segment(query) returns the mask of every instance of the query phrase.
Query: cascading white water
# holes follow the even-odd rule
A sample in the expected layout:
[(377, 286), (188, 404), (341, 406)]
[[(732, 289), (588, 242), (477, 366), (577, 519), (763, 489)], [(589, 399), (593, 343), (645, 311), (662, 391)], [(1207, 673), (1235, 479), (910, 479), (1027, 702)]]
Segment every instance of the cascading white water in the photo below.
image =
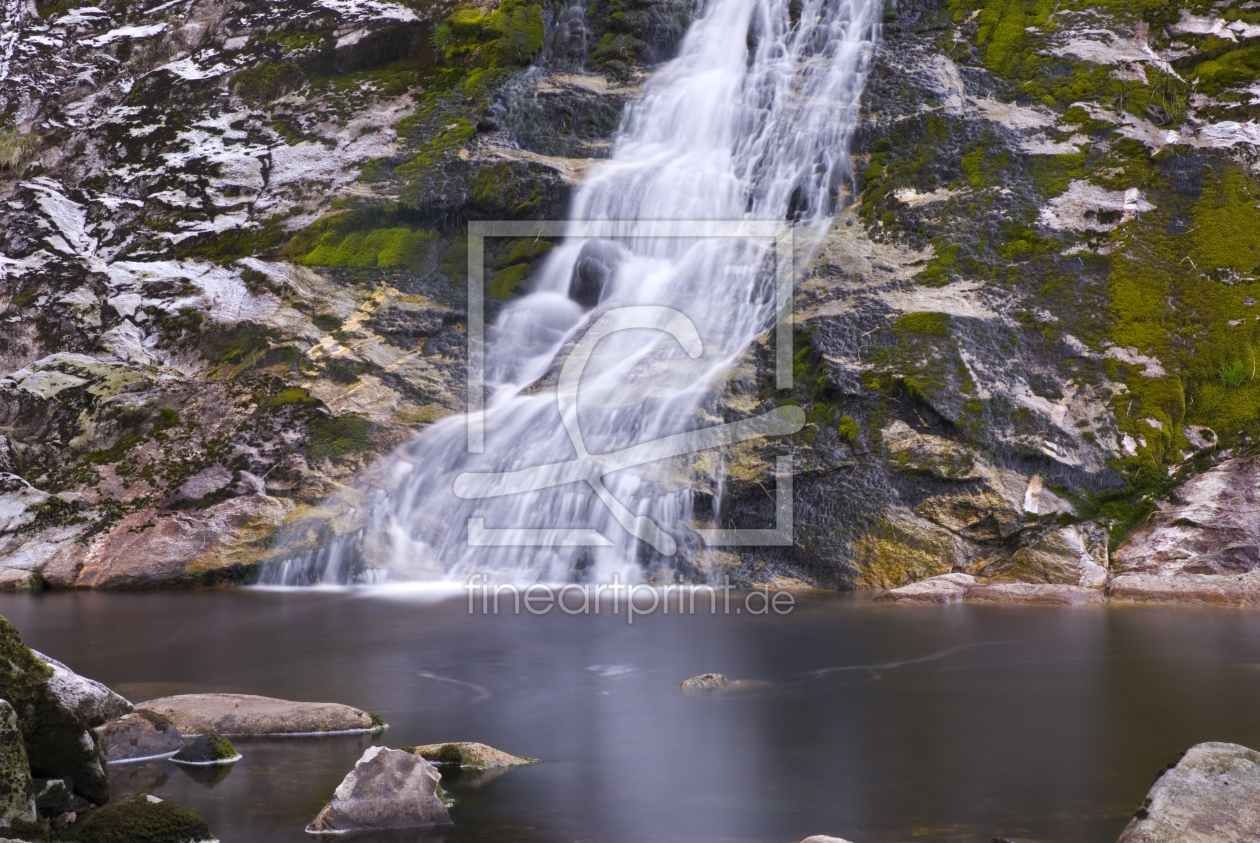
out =
[[(485, 453), (468, 454), (464, 417), (438, 422), (397, 453), (389, 471), (395, 489), (374, 505), (362, 534), (331, 541), (319, 554), (274, 565), (264, 572), (264, 583), (301, 584), (392, 579), (464, 579), (477, 572), (499, 581), (565, 581), (579, 569), (589, 581), (637, 581), (647, 567), (669, 562), (630, 534), (585, 482), (511, 495), (464, 501), (453, 492), (460, 474), (508, 471), (573, 460), (576, 450), (557, 405), (555, 374), (568, 350), (603, 313), (631, 305), (666, 305), (687, 315), (703, 347), (694, 357), (674, 336), (648, 329), (623, 330), (600, 341), (582, 374), (580, 400), (581, 442), (591, 454), (609, 453), (705, 425), (703, 411), (734, 362), (774, 320), (773, 274), (766, 269), (772, 244), (757, 239), (636, 237), (597, 240), (568, 236), (537, 271), (534, 292), (505, 307), (488, 333)], [(798, 252), (809, 252), (852, 183), (848, 149), (878, 31), (884, 0), (709, 0), (672, 61), (653, 73), (640, 100), (628, 108), (611, 159), (594, 170), (576, 194), (570, 219), (577, 221), (793, 221)], [(688, 468), (675, 459), (604, 476), (606, 491), (635, 516), (648, 516), (686, 550), (692, 500), (685, 479)], [(481, 519), (486, 528), (531, 531), (592, 527), (608, 540), (605, 546), (469, 546), (469, 519)], [(366, 560), (367, 566), (346, 563), (352, 553)]]

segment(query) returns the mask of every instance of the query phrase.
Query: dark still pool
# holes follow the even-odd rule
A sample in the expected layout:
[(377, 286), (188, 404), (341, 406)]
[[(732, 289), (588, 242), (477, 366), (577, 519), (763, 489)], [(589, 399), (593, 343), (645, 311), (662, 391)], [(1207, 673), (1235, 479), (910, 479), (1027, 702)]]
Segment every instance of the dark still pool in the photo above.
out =
[[(735, 841), (791, 843), (817, 833), (864, 843), (988, 841), (995, 836), (1066, 843), (1113, 842), (1161, 769), (1196, 742), (1229, 741), (1260, 748), (1260, 611), (1130, 607), (887, 606), (854, 596), (803, 596), (789, 615), (708, 614), (588, 615), (471, 614), (462, 594), (367, 589), (352, 591), (153, 593), (56, 593), (0, 597), (0, 612), (15, 624), (27, 643), (136, 701), (175, 693), (230, 692), (345, 703), (382, 715), (391, 727), (377, 739), (361, 735), (240, 740), (243, 759), (222, 776), (162, 762), (112, 766), (115, 794), (148, 789), (201, 813), (223, 843), (309, 840), (304, 829), (372, 741), (394, 746), (473, 740), (544, 762), (492, 777), (444, 772), (454, 824), (443, 837), (371, 835), (363, 840), (408, 840), (636, 843)], [(683, 694), (679, 681), (707, 671), (767, 683), (742, 694)]]

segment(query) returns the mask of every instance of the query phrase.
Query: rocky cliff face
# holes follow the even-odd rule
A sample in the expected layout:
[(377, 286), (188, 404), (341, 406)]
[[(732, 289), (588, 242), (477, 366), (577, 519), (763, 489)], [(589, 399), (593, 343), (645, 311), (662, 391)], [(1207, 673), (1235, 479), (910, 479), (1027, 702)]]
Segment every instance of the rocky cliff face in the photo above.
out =
[[(569, 188), (600, 156), (647, 68), (671, 55), (694, 9), (676, 0), (617, 0), (570, 7), (516, 0), (459, 6), (424, 0), (187, 0), (148, 7), (5, 1), (0, 44), (0, 368), (0, 583), (68, 587), (249, 581), (280, 525), (316, 543), (355, 529), (354, 512), (387, 478), (369, 470), (375, 458), (464, 403), (466, 221), (564, 217)], [(729, 526), (762, 526), (773, 517), (773, 456), (791, 451), (796, 461), (795, 546), (782, 552), (708, 553), (683, 565), (684, 574), (754, 582), (786, 577), (826, 586), (891, 587), (957, 571), (987, 583), (1027, 582), (1102, 588), (1117, 575), (1249, 577), (1257, 554), (1211, 550), (1238, 543), (1237, 524), (1200, 523), (1190, 539), (1166, 502), (1177, 484), (1252, 454), (1260, 401), (1255, 365), (1260, 299), (1260, 191), (1255, 180), (1260, 14), (1246, 3), (892, 0), (857, 139), (851, 201), (797, 281), (795, 393), (774, 392), (768, 348), (754, 348), (726, 385), (721, 411), (731, 420), (790, 401), (805, 407), (810, 424), (793, 439), (729, 453), (717, 519)], [(488, 240), (490, 305), (513, 297), (550, 243)], [(1140, 570), (1150, 541), (1229, 559), (1225, 568)]]

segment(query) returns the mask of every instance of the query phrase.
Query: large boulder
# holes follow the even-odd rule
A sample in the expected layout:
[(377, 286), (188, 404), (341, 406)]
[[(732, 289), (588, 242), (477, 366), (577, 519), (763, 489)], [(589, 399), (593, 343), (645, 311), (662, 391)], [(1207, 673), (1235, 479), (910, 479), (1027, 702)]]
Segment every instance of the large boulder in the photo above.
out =
[(148, 793), (140, 793), (124, 800), (104, 806), (70, 828), (64, 835), (68, 840), (80, 843), (203, 843), (216, 840), (205, 821), (193, 811)]
[(447, 824), (451, 822), (447, 809), (438, 794), (438, 786), (441, 776), (436, 767), (418, 755), (374, 745), (367, 750), (336, 790), (332, 801), (327, 804), (307, 829), (308, 833), (342, 832), (363, 829), (404, 828)]
[(50, 688), (64, 706), (77, 710), (84, 716), (90, 726), (95, 727), (124, 716), (134, 710), (131, 703), (101, 683), (79, 675), (60, 662), (37, 651), (30, 650), (36, 657), (52, 668), (53, 673), (49, 681)]
[(332, 703), (297, 702), (246, 694), (190, 694), (155, 699), (139, 704), (137, 709), (155, 712), (169, 719), (183, 735), (212, 733), (229, 736), (297, 734), (356, 731), (365, 732), (383, 728), (384, 724), (375, 716), (353, 707)]
[(432, 763), (439, 764), (451, 764), (466, 768), (481, 770), (518, 766), (534, 763), (533, 759), (514, 756), (481, 743), (471, 742), (455, 742), (457, 743), (435, 744), (411, 748), (412, 754), (419, 756)]
[(1221, 843), (1225, 841), (1260, 841), (1260, 753), (1236, 744), (1211, 742), (1195, 745), (1176, 764), (1161, 775), (1120, 837), (1118, 843)]
[(77, 707), (60, 699), (53, 687), (54, 669), (40, 659), (22, 643), (17, 631), (6, 619), (0, 618), (0, 687), (15, 711), (32, 773), (39, 777), (69, 779), (75, 792), (92, 802), (102, 804), (108, 800), (109, 784), (100, 747), (84, 715)]
[(153, 711), (139, 710), (97, 728), (107, 761), (112, 762), (131, 761), (169, 756), (181, 751), (185, 744), (183, 737), (169, 719)]
[(0, 699), (0, 836), (26, 834), (38, 828), (38, 817), (33, 796), (29, 767), (15, 712), (8, 702)]

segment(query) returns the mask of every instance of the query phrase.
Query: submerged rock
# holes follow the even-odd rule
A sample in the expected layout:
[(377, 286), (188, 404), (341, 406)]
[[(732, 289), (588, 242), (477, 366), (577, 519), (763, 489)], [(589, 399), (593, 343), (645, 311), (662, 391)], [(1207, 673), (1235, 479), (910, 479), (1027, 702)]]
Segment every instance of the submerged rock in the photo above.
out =
[(92, 802), (102, 804), (108, 800), (109, 784), (100, 747), (83, 714), (77, 708), (62, 701), (55, 692), (52, 684), (54, 670), (23, 645), (17, 631), (7, 620), (0, 618), (0, 687), (15, 712), (32, 773), (40, 777), (65, 779), (70, 781), (75, 792)]
[(110, 762), (132, 761), (173, 755), (184, 747), (184, 739), (172, 722), (161, 714), (145, 709), (141, 709), (97, 728), (96, 732), (100, 736), (106, 760)]
[(38, 819), (27, 758), (13, 708), (8, 702), (0, 699), (0, 836), (32, 832), (38, 828)]
[(840, 838), (824, 835), (814, 835), (805, 839), (800, 843), (849, 843), (849, 841)]
[(149, 700), (139, 705), (138, 709), (156, 712), (169, 719), (183, 735), (196, 735), (210, 733), (227, 736), (301, 734), (355, 731), (366, 732), (385, 728), (385, 724), (376, 716), (349, 706), (333, 703), (298, 702), (246, 694), (189, 694)]
[(511, 755), (484, 744), (473, 742), (458, 742), (420, 746), (411, 749), (412, 754), (419, 756), (432, 763), (441, 764), (457, 764), (461, 767), (482, 770), (532, 764), (536, 760)]
[(1220, 843), (1224, 841), (1251, 841), (1260, 839), (1260, 753), (1237, 744), (1209, 742), (1195, 745), (1173, 766), (1161, 774), (1119, 839), (1119, 843)]
[(90, 814), (83, 821), (73, 825), (66, 835), (69, 840), (84, 843), (202, 843), (215, 840), (206, 822), (191, 810), (148, 793), (140, 793), (121, 801), (104, 806)]
[(704, 691), (717, 690), (725, 687), (730, 684), (730, 680), (722, 674), (706, 673), (684, 680), (679, 686), (685, 691)]
[(134, 709), (130, 702), (101, 683), (77, 674), (60, 662), (37, 651), (31, 650), (35, 656), (53, 669), (49, 684), (53, 692), (66, 707), (78, 710), (85, 718), (90, 726), (95, 727), (124, 716)]
[(204, 765), (217, 765), (232, 764), (242, 757), (229, 740), (216, 734), (211, 733), (197, 736), (186, 744), (172, 759), (178, 763)]
[(721, 674), (703, 674), (684, 681), (679, 685), (685, 693), (698, 693), (715, 692), (723, 694), (753, 693), (769, 690), (775, 687), (773, 683), (756, 680), (731, 680)]
[(368, 749), (338, 787), (333, 798), (307, 828), (307, 833), (334, 833), (365, 829), (400, 828), (448, 824), (452, 821), (438, 793), (438, 786), (441, 776), (436, 767), (418, 755), (374, 745)]

